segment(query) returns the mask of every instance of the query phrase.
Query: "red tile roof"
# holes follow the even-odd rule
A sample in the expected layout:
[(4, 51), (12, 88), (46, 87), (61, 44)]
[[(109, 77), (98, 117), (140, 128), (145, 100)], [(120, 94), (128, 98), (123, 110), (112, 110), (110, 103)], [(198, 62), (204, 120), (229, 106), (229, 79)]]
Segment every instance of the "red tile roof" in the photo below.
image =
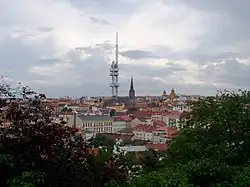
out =
[(152, 132), (152, 127), (154, 126), (144, 124), (140, 124), (138, 125), (135, 127), (134, 127), (133, 131), (141, 131), (148, 132)]
[(171, 139), (177, 136), (178, 130), (177, 132), (177, 128), (173, 127), (167, 127), (167, 129), (168, 133), (167, 138)]
[(153, 125), (156, 126), (166, 126), (166, 123), (162, 121), (158, 120), (154, 121), (153, 120)]
[(135, 114), (136, 117), (151, 117), (152, 114), (151, 113), (153, 112), (149, 111), (136, 111)]
[(153, 130), (158, 131), (168, 131), (169, 130), (168, 127), (157, 127)]
[(139, 124), (141, 125), (137, 125), (134, 129), (133, 127), (133, 131), (145, 132), (160, 131), (167, 131), (167, 138), (170, 139), (175, 138), (173, 137), (177, 136), (178, 130), (177, 132), (177, 128), (173, 127), (171, 127), (157, 126), (159, 125), (155, 126), (143, 124)]
[(128, 122), (132, 121), (132, 118), (129, 116), (117, 116), (113, 119), (116, 121), (124, 121)]
[(136, 116), (134, 115), (129, 115), (129, 118), (130, 116), (132, 120), (136, 118)]
[(174, 119), (180, 118), (182, 112), (176, 111), (168, 111), (164, 113), (164, 116), (167, 116)]
[(133, 130), (134, 131), (139, 131), (143, 132), (142, 131), (146, 132), (159, 131), (163, 131), (163, 130), (167, 131), (169, 129), (166, 127), (162, 127), (164, 126), (158, 125), (154, 126), (145, 124), (140, 124), (136, 126)]
[(170, 110), (166, 111), (152, 111), (151, 114), (154, 115), (162, 115), (171, 117), (176, 118), (178, 118), (181, 114), (181, 112), (177, 111), (173, 111)]
[(153, 110), (152, 115), (164, 115), (164, 112), (162, 111), (154, 111)]
[(126, 115), (126, 112), (116, 112), (115, 116), (122, 116)]
[(168, 145), (166, 144), (148, 144), (146, 145), (147, 149), (159, 151), (165, 151), (168, 147)]

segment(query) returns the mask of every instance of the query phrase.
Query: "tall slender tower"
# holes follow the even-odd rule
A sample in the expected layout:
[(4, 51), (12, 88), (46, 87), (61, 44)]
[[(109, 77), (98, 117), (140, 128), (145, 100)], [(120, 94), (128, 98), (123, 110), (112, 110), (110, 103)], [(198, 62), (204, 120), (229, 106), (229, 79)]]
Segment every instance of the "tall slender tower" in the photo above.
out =
[(134, 107), (135, 105), (136, 100), (135, 97), (135, 93), (134, 86), (133, 77), (131, 77), (130, 87), (129, 92), (129, 98), (130, 106)]
[(118, 94), (119, 82), (119, 78), (118, 80), (119, 75), (118, 60), (118, 32), (116, 32), (116, 40), (115, 57), (115, 61), (112, 61), (111, 68), (110, 66), (110, 71), (111, 81), (110, 86), (112, 90), (112, 97), (114, 98), (118, 98)]

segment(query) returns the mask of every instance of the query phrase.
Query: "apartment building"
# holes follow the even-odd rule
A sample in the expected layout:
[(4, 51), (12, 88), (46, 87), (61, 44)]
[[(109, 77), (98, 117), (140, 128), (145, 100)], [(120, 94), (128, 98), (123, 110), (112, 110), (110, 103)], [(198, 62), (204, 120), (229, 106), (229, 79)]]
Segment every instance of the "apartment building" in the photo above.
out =
[(83, 114), (79, 115), (75, 114), (69, 119), (68, 124), (70, 126), (74, 126), (83, 130), (84, 131), (93, 132), (94, 134), (101, 133), (111, 133), (112, 131), (113, 122), (113, 118), (109, 116), (99, 115), (85, 115)]

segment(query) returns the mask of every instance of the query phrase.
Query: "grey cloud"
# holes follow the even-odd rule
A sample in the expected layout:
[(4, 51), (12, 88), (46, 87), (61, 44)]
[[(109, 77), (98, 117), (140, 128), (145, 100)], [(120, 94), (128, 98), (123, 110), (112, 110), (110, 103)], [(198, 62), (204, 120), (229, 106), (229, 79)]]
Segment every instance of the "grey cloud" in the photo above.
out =
[[(236, 1), (232, 0), (224, 0), (216, 1), (218, 0), (202, 1), (190, 0), (188, 1), (182, 0), (182, 2), (197, 9), (209, 12), (213, 12), (217, 13), (219, 12), (228, 16), (233, 17), (242, 17), (242, 15), (245, 15), (246, 16), (250, 14), (249, 11), (248, 7), (250, 6), (250, 2), (247, 0)], [(246, 17), (245, 17), (246, 19), (248, 18)]]
[(53, 31), (53, 28), (51, 27), (41, 27), (37, 29), (32, 31), (23, 29), (12, 29), (11, 32), (13, 34), (17, 34), (19, 38), (25, 39), (26, 38), (34, 37), (44, 34), (49, 33)]
[[(167, 1), (163, 0), (166, 4), (170, 3), (173, 4), (184, 3), (201, 12), (212, 16), (216, 15), (218, 19), (209, 20), (207, 23), (211, 28), (205, 34), (196, 40), (200, 44), (195, 50), (183, 53), (175, 53), (171, 49), (164, 46), (153, 46), (151, 51), (133, 50), (123, 51), (119, 54), (133, 59), (152, 58), (160, 58), (169, 61), (165, 68), (148, 66), (142, 63), (137, 65), (131, 64), (120, 64), (120, 93), (127, 96), (129, 85), (129, 77), (134, 75), (136, 92), (137, 94), (160, 95), (165, 88), (169, 92), (171, 88), (175, 88), (178, 93), (195, 94), (203, 94), (207, 95), (215, 92), (217, 88), (212, 83), (218, 84), (220, 88), (235, 87), (250, 88), (248, 81), (250, 77), (249, 73), (250, 69), (249, 65), (240, 64), (237, 60), (239, 58), (246, 58), (250, 56), (250, 40), (249, 35), (250, 29), (249, 20), (250, 16), (249, 7), (249, 0), (233, 1), (235, 0), (213, 0), (207, 1), (187, 0), (173, 0)], [(110, 91), (109, 84), (110, 80), (109, 73), (109, 63), (113, 60), (106, 57), (114, 51), (114, 45), (109, 41), (101, 42), (93, 47), (86, 46), (78, 47), (67, 52), (61, 57), (55, 57), (55, 45), (53, 37), (49, 35), (53, 28), (46, 26), (38, 28), (33, 32), (29, 32), (21, 28), (13, 31), (22, 37), (17, 38), (5, 37), (0, 44), (0, 66), (1, 72), (9, 74), (11, 78), (22, 81), (33, 86), (37, 89), (50, 95), (59, 96), (70, 95), (74, 96), (85, 95), (109, 95)], [(69, 60), (76, 67), (68, 70), (74, 75), (80, 76), (79, 81), (80, 86), (70, 85), (50, 87), (32, 83), (32, 79), (45, 79), (45, 77), (31, 74), (27, 70), (34, 65), (46, 65)], [(93, 6), (100, 14), (108, 13), (113, 16), (130, 15), (137, 11), (141, 4), (134, 2), (130, 3), (119, 0), (116, 1), (110, 0), (105, 1), (101, 0), (92, 1), (94, 0), (67, 0), (82, 11), (84, 11)], [(168, 83), (153, 79), (153, 77), (160, 77), (166, 80), (177, 71), (186, 71), (184, 67), (178, 65), (173, 62), (183, 60), (190, 61), (201, 67), (207, 64), (206, 68), (200, 68), (200, 74), (198, 78), (206, 83), (203, 85), (197, 85)], [(15, 16), (6, 19), (1, 15), (0, 22), (1, 29), (9, 32), (7, 26), (14, 26), (19, 22), (24, 23), (24, 18), (15, 18)], [(36, 36), (38, 34), (48, 35), (43, 43), (28, 45), (24, 39)], [(105, 23), (106, 20), (102, 20), (92, 15), (92, 21)], [(220, 62), (223, 61), (227, 63), (214, 65), (210, 62)], [(81, 58), (87, 54), (88, 58)], [(44, 55), (48, 59), (41, 59)]]
[(120, 56), (121, 55), (125, 57), (129, 57), (128, 58), (137, 60), (141, 59), (150, 58), (157, 58), (159, 57), (155, 55), (151, 52), (140, 50), (128, 50), (126, 51), (120, 52)]
[(202, 65), (203, 64), (207, 64), (211, 62), (219, 62), (227, 60), (227, 59), (241, 57), (241, 55), (236, 53), (230, 52), (222, 52), (220, 53), (193, 53), (187, 54), (186, 58), (190, 60), (195, 63)]
[[(75, 50), (71, 50), (65, 55), (65, 59), (71, 59), (71, 63), (73, 63), (76, 67), (73, 72), (77, 75), (81, 75), (81, 81), (80, 86), (69, 86), (67, 90), (64, 90), (63, 94), (73, 95), (76, 96), (76, 91), (82, 95), (109, 95), (110, 93), (109, 83), (111, 82), (109, 75), (109, 68), (110, 64), (107, 62), (111, 62), (112, 59), (107, 59), (103, 53), (96, 53), (96, 50), (91, 51), (93, 52), (87, 51), (91, 54), (88, 58), (81, 60), (81, 52), (75, 52)], [(130, 78), (132, 76), (134, 77), (136, 92), (137, 94), (160, 95), (163, 89), (169, 88), (170, 89), (173, 87), (178, 88), (179, 92), (183, 92), (182, 86), (180, 85), (169, 84), (153, 79), (153, 77), (164, 77), (171, 76), (176, 70), (180, 70), (176, 64), (169, 65), (164, 68), (160, 68), (149, 66), (142, 64), (120, 64), (120, 84), (121, 86), (119, 92), (122, 95), (127, 95), (128, 93)], [(51, 87), (49, 93), (53, 95), (56, 94), (56, 90)], [(190, 88), (195, 87), (196, 90), (198, 90), (197, 86), (190, 85), (189, 89)], [(57, 86), (58, 90), (63, 90), (63, 88)], [(41, 89), (46, 91), (46, 88)], [(57, 95), (62, 93), (58, 92)]]
[(15, 33), (17, 33), (22, 34), (27, 32), (23, 29), (14, 29), (12, 31)]
[[(125, 14), (129, 15), (135, 12), (139, 6), (144, 2), (142, 1), (137, 1), (139, 2), (133, 1), (135, 2), (130, 1), (118, 0), (104, 0), (106, 1), (100, 0), (94, 0), (96, 1), (90, 0), (83, 0), (85, 1), (79, 0), (68, 0), (73, 6), (81, 10), (81, 11), (85, 9), (87, 7), (95, 7), (95, 9), (99, 12), (103, 13), (107, 13), (116, 15)], [(147, 0), (143, 0), (145, 1)]]
[(44, 43), (40, 43), (39, 45), (29, 45), (25, 44), (25, 38), (15, 38), (7, 37), (2, 41), (0, 43), (0, 69), (10, 76), (11, 78), (29, 83), (31, 81), (32, 77), (28, 72), (28, 70), (31, 66), (39, 64), (41, 59), (38, 59), (42, 56), (52, 56), (54, 52), (54, 46), (53, 39), (49, 37), (45, 39)]
[[(214, 0), (206, 1), (201, 1), (192, 0), (188, 1), (184, 1), (182, 2), (200, 11), (206, 12), (208, 14), (213, 14), (216, 16), (216, 20), (214, 20), (214, 23), (210, 23), (213, 28), (210, 32), (206, 33), (208, 39), (203, 41), (200, 46), (200, 50), (203, 49), (207, 51), (213, 49), (219, 52), (221, 48), (228, 48), (236, 46), (239, 47), (238, 44), (239, 42), (248, 40), (248, 44), (250, 42), (249, 39), (250, 25), (248, 24), (250, 16), (249, 8), (250, 6), (250, 0), (233, 1), (235, 0), (222, 0), (218, 1)], [(249, 50), (244, 53), (241, 50), (244, 50), (245, 46), (242, 47), (239, 55), (249, 55)], [(230, 52), (235, 52), (233, 51), (227, 51)]]
[(166, 68), (172, 72), (182, 71), (186, 71), (186, 68), (181, 66), (182, 65), (175, 65), (175, 64), (172, 66), (168, 66), (170, 67)]
[(40, 27), (42, 28), (38, 28), (38, 31), (47, 33), (53, 31), (53, 28), (51, 27)]
[[(232, 0), (222, 0), (218, 1), (214, 0), (206, 1), (188, 0), (190, 1), (182, 0), (162, 0), (166, 5), (173, 4), (171, 5), (185, 4), (199, 11), (204, 12), (211, 16), (216, 15), (216, 19), (210, 21), (206, 24), (210, 24), (212, 30), (210, 30), (201, 38), (197, 38), (197, 40), (200, 40), (200, 44), (198, 48), (192, 51), (187, 54), (184, 53), (180, 54), (172, 52), (169, 48), (162, 46), (154, 46), (154, 52), (147, 52), (152, 53), (156, 56), (161, 58), (165, 58), (169, 60), (190, 60), (198, 64), (202, 65), (207, 64), (211, 62), (215, 62), (222, 61), (232, 58), (248, 57), (250, 53), (250, 45), (247, 46), (243, 44), (239, 47), (242, 49), (238, 52), (233, 51), (230, 48), (238, 45), (241, 41), (245, 41), (249, 40), (250, 25), (248, 24), (250, 15), (248, 8), (250, 3), (249, 0), (241, 0), (240, 2)], [(116, 7), (123, 7), (122, 11), (132, 10), (131, 6), (136, 7), (141, 4), (133, 3), (129, 3), (111, 0), (108, 7), (107, 5), (102, 11), (117, 10)], [(72, 1), (72, 3), (84, 6), (88, 3), (92, 4), (98, 7), (103, 7), (104, 2), (100, 1)], [(230, 47), (227, 51), (224, 49)], [(121, 12), (121, 9), (118, 10)]]
[[(2, 44), (2, 48), (7, 46), (4, 51), (0, 51), (0, 59), (2, 62), (7, 60), (12, 63), (6, 64), (1, 64), (1, 66), (8, 70), (12, 70), (10, 76), (18, 80), (22, 80), (36, 89), (50, 95), (57, 96), (61, 96), (70, 95), (74, 96), (87, 95), (110, 95), (110, 90), (109, 85), (110, 81), (109, 72), (110, 63), (113, 59), (106, 58), (106, 51), (112, 51), (112, 45), (107, 42), (97, 44), (95, 47), (82, 47), (81, 50), (77, 50), (73, 49), (68, 51), (62, 58), (57, 58), (53, 56), (53, 42), (50, 49), (45, 45), (53, 41), (53, 38), (48, 38), (44, 45), (46, 46), (24, 47), (21, 40), (7, 40), (6, 43)], [(120, 64), (120, 95), (127, 95), (129, 86), (129, 79), (131, 75), (135, 77), (136, 94), (160, 95), (163, 89), (167, 89), (176, 88), (177, 92), (182, 93), (197, 93), (195, 94), (204, 93), (215, 92), (216, 88), (206, 85), (202, 86), (190, 85), (178, 85), (162, 82), (157, 80), (153, 80), (153, 77), (163, 77), (167, 79), (167, 77), (172, 75), (175, 71), (184, 71), (183, 67), (179, 66), (174, 63), (169, 63), (165, 68), (160, 67), (160, 68), (144, 65), (146, 64)], [(71, 73), (77, 76), (79, 75), (79, 86), (67, 85), (67, 89), (63, 86), (50, 87), (32, 83), (31, 80), (36, 79), (43, 79), (43, 77), (37, 75), (33, 75), (28, 72), (29, 67), (40, 64), (52, 64), (59, 60), (64, 61), (70, 60), (75, 66)], [(90, 55), (88, 58), (82, 59), (84, 52)], [(38, 59), (43, 56), (47, 58)], [(14, 51), (15, 56), (11, 55)]]
[(203, 65), (215, 62), (221, 62), (229, 59), (236, 58), (245, 58), (249, 56), (241, 53), (229, 52), (231, 51), (225, 52), (217, 52), (206, 50), (208, 51), (199, 51), (199, 50), (180, 53), (172, 52), (168, 47), (164, 46), (153, 46), (152, 49), (157, 52), (157, 56), (155, 53), (151, 52), (147, 52), (145, 56), (148, 54), (152, 54), (152, 58), (159, 58), (168, 60), (167, 64), (175, 64), (175, 61), (183, 60), (187, 60), (197, 64), (199, 65)]
[[(135, 76), (134, 79), (134, 83), (136, 95), (156, 95), (160, 96), (165, 88), (168, 93), (170, 93), (171, 89), (174, 88), (177, 94), (188, 94), (192, 95), (196, 94), (205, 95), (214, 95), (219, 88), (212, 85), (204, 85), (180, 84), (176, 84), (172, 83), (167, 84), (157, 80), (153, 80), (153, 79), (148, 77), (146, 78), (139, 78)], [(84, 96), (104, 96), (111, 95), (111, 90), (109, 87), (109, 82), (87, 82), (83, 81), (81, 85), (79, 86), (68, 85), (66, 90), (65, 86), (57, 87), (53, 87), (49, 88), (41, 85), (40, 86), (36, 85), (33, 87), (39, 92), (48, 94), (50, 96), (71, 96), (75, 97)], [(130, 81), (130, 77), (125, 78), (121, 78), (120, 80), (119, 95), (124, 96), (128, 96), (129, 85)]]
[(96, 48), (97, 47), (104, 51), (105, 52), (113, 52), (113, 50), (115, 46), (113, 44), (112, 45), (110, 41), (105, 41), (102, 43), (96, 44)]
[(106, 53), (112, 53), (114, 48), (114, 45), (110, 44), (110, 42), (109, 41), (105, 41), (102, 43), (97, 44), (93, 47), (87, 47), (89, 46), (85, 47), (87, 46), (83, 47), (76, 47), (75, 50), (79, 52), (82, 52), (86, 54), (103, 53), (101, 54)]
[(231, 85), (235, 87), (238, 87), (249, 88), (249, 84), (250, 76), (249, 71), (250, 73), (250, 67), (249, 65), (241, 64), (235, 59), (231, 59), (233, 60), (227, 60), (224, 64), (218, 65), (223, 71), (217, 77), (217, 81), (220, 82), (226, 83), (227, 85)]
[(103, 19), (98, 18), (94, 17), (90, 17), (90, 20), (95, 23), (104, 24), (109, 25), (111, 24)]
[(188, 0), (190, 1), (182, 0), (161, 0), (166, 6), (173, 5), (185, 5), (194, 9), (208, 17), (206, 23), (209, 27), (206, 33), (205, 33), (200, 37), (196, 39), (199, 43), (198, 47), (192, 51), (185, 53), (177, 54), (172, 52), (169, 48), (162, 46), (154, 46), (154, 49), (159, 52), (156, 54), (162, 58), (166, 58), (170, 60), (189, 60), (193, 62), (201, 65), (208, 64), (211, 62), (218, 62), (223, 61), (234, 58), (246, 58), (250, 57), (250, 40), (249, 36), (250, 28), (249, 22), (250, 16), (250, 12), (248, 7), (250, 7), (250, 0), (233, 1), (235, 0), (212, 0), (206, 1)]
[(250, 73), (250, 65), (244, 64), (238, 62), (237, 59), (230, 59), (232, 60), (227, 60), (223, 63), (221, 63), (214, 65), (211, 64), (207, 66), (207, 67), (203, 69), (201, 74), (200, 79), (203, 80), (210, 82), (212, 81), (214, 83), (229, 88), (239, 88), (248, 89), (250, 88), (249, 84), (250, 76), (249, 71)]
[(120, 64), (120, 69), (123, 74), (128, 77), (132, 76), (136, 76), (142, 78), (143, 78), (147, 77), (151, 79), (154, 77), (165, 77), (173, 75), (175, 72), (180, 71), (186, 71), (186, 70), (183, 66), (176, 64), (169, 64), (164, 67), (161, 66), (161, 67), (154, 66), (141, 63), (139, 64)]
[(60, 62), (63, 60), (61, 58), (51, 57), (42, 57), (36, 61), (38, 65), (39, 64), (41, 63), (42, 64), (51, 64), (56, 62)]

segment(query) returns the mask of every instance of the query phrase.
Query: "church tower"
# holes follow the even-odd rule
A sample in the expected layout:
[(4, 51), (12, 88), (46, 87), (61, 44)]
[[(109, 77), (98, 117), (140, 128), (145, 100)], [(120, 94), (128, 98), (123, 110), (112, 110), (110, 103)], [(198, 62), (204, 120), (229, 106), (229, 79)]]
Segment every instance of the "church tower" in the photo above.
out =
[(166, 90), (164, 90), (162, 94), (162, 99), (167, 99), (167, 97)]
[(131, 80), (129, 92), (129, 98), (130, 106), (133, 106), (134, 108), (136, 100), (135, 97), (135, 92), (134, 88), (133, 77), (131, 77)]
[(170, 96), (170, 100), (174, 100), (176, 97), (176, 95), (174, 89), (172, 88), (171, 92), (169, 98)]

